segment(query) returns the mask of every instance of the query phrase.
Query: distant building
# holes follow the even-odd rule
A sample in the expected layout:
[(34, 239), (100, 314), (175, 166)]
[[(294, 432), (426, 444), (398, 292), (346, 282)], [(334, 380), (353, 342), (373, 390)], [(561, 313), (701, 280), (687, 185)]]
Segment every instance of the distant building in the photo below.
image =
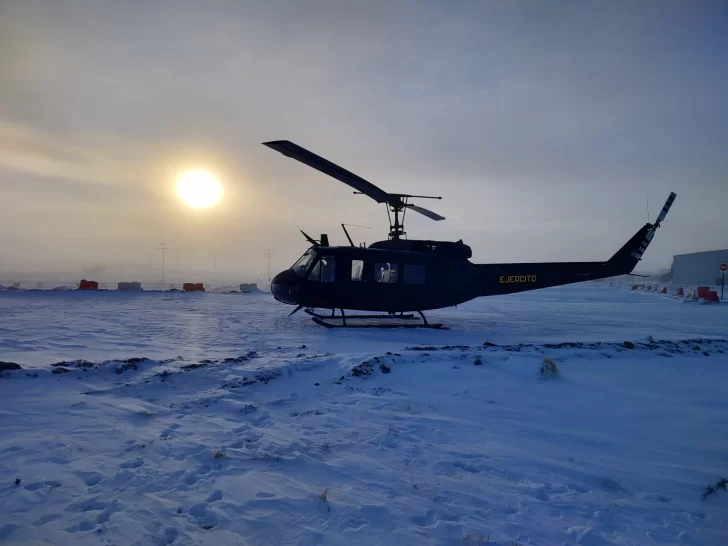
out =
[(719, 267), (721, 263), (728, 263), (728, 249), (717, 250), (678, 255), (673, 256), (673, 261), (671, 275), (671, 282), (691, 286), (703, 285), (712, 286), (720, 284), (720, 274)]

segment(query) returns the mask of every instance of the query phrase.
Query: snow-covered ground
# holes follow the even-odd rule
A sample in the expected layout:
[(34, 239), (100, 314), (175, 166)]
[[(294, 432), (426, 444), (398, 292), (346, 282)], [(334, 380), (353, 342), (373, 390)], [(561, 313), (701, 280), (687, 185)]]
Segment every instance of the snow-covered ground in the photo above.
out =
[[(689, 303), (652, 293), (636, 293), (602, 283), (485, 299), (427, 315), (450, 326), (450, 330), (326, 330), (272, 300), (269, 295), (87, 292), (7, 292), (0, 294), (0, 360), (18, 362), (24, 369), (5, 372), (0, 382), (0, 544), (186, 545), (339, 544), (513, 544), (559, 545), (728, 544), (728, 493), (721, 490), (701, 501), (706, 486), (728, 476), (728, 340), (728, 306)], [(561, 377), (544, 381), (538, 372), (545, 357), (554, 359)]]

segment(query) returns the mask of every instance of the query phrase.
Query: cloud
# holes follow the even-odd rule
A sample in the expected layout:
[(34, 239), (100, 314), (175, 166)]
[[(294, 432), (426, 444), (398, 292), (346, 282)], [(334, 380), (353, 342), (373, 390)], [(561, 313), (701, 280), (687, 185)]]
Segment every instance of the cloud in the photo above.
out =
[[(197, 247), (232, 245), (256, 265), (261, 248), (273, 247), (293, 261), (301, 250), (296, 229), (333, 232), (342, 220), (371, 225), (370, 241), (386, 235), (385, 212), (339, 183), (260, 146), (265, 140), (291, 139), (391, 191), (444, 195), (436, 209), (449, 219), (442, 223), (411, 217), (407, 229), (412, 237), (468, 239), (483, 260), (579, 259), (606, 256), (645, 219), (644, 193), (649, 193), (654, 213), (670, 190), (679, 195), (666, 227), (644, 262), (668, 264), (672, 253), (690, 250), (696, 244), (721, 245), (722, 213), (718, 204), (728, 201), (726, 139), (728, 77), (723, 3), (458, 2), (421, 1), (348, 3), (330, 0), (259, 2), (165, 2), (98, 3), (71, 0), (67, 2), (4, 1), (0, 9), (0, 188), (29, 207), (27, 215), (14, 214), (16, 230), (30, 232), (25, 243), (56, 237), (47, 217), (81, 226), (104, 222), (96, 231), (122, 247), (127, 236), (138, 246), (145, 239), (177, 238)], [(205, 215), (181, 208), (174, 195), (174, 178), (181, 170), (203, 166), (216, 172), (226, 186), (224, 204)], [(18, 242), (17, 259), (23, 260), (23, 245)]]

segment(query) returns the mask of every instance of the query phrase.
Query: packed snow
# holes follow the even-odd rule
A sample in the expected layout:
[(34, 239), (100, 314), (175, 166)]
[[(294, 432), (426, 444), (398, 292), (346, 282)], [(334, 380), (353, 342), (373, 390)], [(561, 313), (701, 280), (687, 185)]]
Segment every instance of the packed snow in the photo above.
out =
[(718, 489), (703, 499), (706, 488), (728, 474), (728, 306), (702, 304), (599, 282), (486, 299), (427, 314), (429, 319), (448, 325), (448, 330), (326, 330), (263, 294), (77, 292), (3, 292), (0, 296), (0, 361), (20, 364), (0, 376), (0, 543), (11, 545), (233, 545), (510, 544), (559, 545), (728, 545), (728, 492)]

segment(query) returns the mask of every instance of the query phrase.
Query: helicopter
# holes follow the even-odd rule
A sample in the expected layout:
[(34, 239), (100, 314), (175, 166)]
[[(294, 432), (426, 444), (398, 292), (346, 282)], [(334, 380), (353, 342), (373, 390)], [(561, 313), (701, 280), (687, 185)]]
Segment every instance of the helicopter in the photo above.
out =
[[(462, 241), (411, 240), (406, 238), (404, 219), (409, 210), (436, 221), (446, 220), (443, 216), (413, 203), (414, 199), (442, 199), (441, 197), (388, 193), (361, 177), (288, 140), (262, 142), (262, 144), (352, 187), (355, 194), (366, 195), (378, 203), (386, 205), (390, 227), (388, 239), (357, 247), (342, 224), (349, 246), (331, 246), (325, 233), (317, 241), (301, 230), (310, 247), (291, 267), (275, 275), (271, 282), (271, 292), (276, 301), (296, 306), (289, 316), (304, 308), (317, 324), (328, 327), (412, 327), (443, 328), (442, 324), (429, 323), (423, 311), (452, 307), (480, 297), (509, 294), (629, 274), (633, 271), (671, 207), (676, 196), (672, 191), (654, 223), (645, 223), (611, 258), (603, 262), (568, 262), (471, 264), (472, 249)], [(377, 313), (346, 315), (345, 310)], [(316, 309), (330, 310), (330, 314), (318, 313)], [(364, 318), (370, 323), (358, 323)], [(416, 322), (415, 313), (422, 319)]]

